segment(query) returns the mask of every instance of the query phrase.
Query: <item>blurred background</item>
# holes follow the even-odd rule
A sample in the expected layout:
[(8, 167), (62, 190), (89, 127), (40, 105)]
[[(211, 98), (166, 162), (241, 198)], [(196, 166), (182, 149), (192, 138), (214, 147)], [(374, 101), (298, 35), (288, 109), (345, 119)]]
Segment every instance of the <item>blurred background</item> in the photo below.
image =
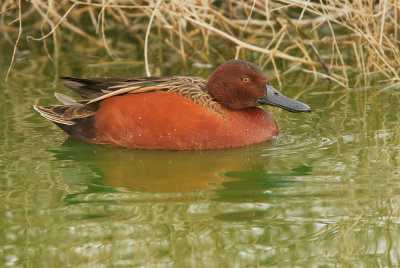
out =
[[(400, 265), (399, 198), (400, 168), (399, 77), (400, 3), (396, 1), (256, 1), (182, 1), (42, 1), (2, 0), (0, 7), (0, 267), (134, 267), (216, 267), (321, 266), (394, 267)], [(125, 77), (186, 75), (208, 77), (219, 64), (234, 57), (259, 64), (276, 88), (288, 96), (309, 104), (314, 111), (310, 114), (294, 114), (272, 107), (265, 107), (278, 122), (281, 134), (271, 141), (237, 149), (192, 152), (132, 150), (88, 144), (68, 138), (64, 133), (33, 110), (32, 104), (47, 105), (56, 103), (53, 91), (77, 97), (61, 85), (58, 76), (97, 77)]]

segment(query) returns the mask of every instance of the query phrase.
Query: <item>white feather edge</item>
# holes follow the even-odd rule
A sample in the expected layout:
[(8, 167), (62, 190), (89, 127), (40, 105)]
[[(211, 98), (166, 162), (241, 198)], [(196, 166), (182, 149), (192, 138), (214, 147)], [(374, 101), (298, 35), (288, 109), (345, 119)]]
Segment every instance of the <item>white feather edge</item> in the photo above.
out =
[(35, 105), (33, 105), (33, 107), (40, 115), (49, 120), (53, 122), (54, 122), (66, 125), (75, 125), (75, 122), (68, 120), (63, 119), (61, 118), (57, 115), (53, 114), (41, 109), (39, 106)]

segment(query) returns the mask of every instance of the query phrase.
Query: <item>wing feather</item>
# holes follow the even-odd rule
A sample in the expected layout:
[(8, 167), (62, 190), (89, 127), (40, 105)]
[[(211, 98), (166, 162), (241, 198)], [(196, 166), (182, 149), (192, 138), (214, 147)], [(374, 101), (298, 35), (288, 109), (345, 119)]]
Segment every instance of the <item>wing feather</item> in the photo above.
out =
[(65, 80), (64, 85), (79, 94), (83, 99), (78, 101), (59, 93), (55, 93), (56, 98), (65, 105), (41, 106), (33, 105), (34, 109), (40, 113), (45, 118), (57, 123), (67, 125), (74, 125), (77, 120), (89, 117), (95, 114), (98, 106), (96, 104), (108, 98), (121, 95), (130, 94), (142, 94), (161, 91), (179, 94), (188, 99), (207, 108), (211, 109), (218, 113), (223, 114), (223, 107), (207, 92), (206, 85), (206, 80), (198, 77), (184, 77), (176, 76), (174, 77), (150, 77), (129, 79), (123, 78), (100, 78), (86, 79), (67, 77), (61, 77)]

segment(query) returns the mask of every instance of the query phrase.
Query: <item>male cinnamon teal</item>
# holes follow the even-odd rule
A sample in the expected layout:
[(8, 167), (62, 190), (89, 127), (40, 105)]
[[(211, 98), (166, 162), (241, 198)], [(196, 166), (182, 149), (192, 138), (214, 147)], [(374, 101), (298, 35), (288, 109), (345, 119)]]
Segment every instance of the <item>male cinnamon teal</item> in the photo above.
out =
[(44, 106), (34, 105), (34, 109), (51, 121), (74, 138), (96, 144), (107, 144), (129, 148), (175, 150), (191, 150), (218, 149), (244, 146), (269, 140), (278, 134), (278, 127), (272, 116), (266, 111), (257, 106), (263, 104), (276, 106), (292, 112), (303, 112), (311, 110), (309, 106), (303, 103), (286, 97), (273, 88), (263, 71), (255, 64), (241, 60), (230, 60), (219, 66), (212, 74), (208, 81), (202, 78), (179, 76), (170, 77), (120, 78), (100, 78), (86, 79), (63, 77), (65, 86), (79, 94), (83, 99), (77, 100), (55, 92), (56, 97), (64, 105)]

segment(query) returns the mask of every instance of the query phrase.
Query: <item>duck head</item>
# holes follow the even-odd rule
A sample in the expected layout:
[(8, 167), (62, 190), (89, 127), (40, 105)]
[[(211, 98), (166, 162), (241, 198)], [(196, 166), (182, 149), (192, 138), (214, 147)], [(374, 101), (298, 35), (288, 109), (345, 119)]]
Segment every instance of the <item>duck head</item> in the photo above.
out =
[(212, 74), (206, 85), (208, 92), (222, 105), (230, 109), (244, 109), (259, 106), (257, 105), (264, 104), (279, 107), (292, 112), (310, 112), (311, 108), (307, 105), (301, 102), (286, 97), (274, 88), (262, 70), (256, 64), (241, 60), (230, 60), (219, 66)]

